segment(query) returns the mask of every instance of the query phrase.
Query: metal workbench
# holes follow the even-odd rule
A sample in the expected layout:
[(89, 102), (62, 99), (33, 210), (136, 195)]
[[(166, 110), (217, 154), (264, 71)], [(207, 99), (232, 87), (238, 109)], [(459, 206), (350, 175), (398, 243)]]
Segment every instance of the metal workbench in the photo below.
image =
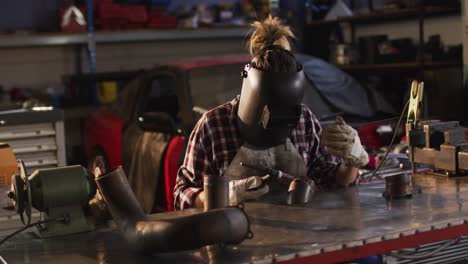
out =
[[(94, 232), (44, 240), (35, 238), (29, 233), (22, 234), (0, 247), (0, 255), (9, 263), (153, 263), (267, 263), (283, 261), (287, 263), (330, 263), (349, 260), (368, 255), (386, 253), (394, 250), (425, 245), (436, 247), (437, 243), (454, 239), (453, 248), (462, 248), (461, 253), (446, 249), (433, 256), (441, 259), (462, 258), (464, 254), (468, 254), (468, 221), (468, 178), (450, 178), (424, 174), (414, 177), (415, 184), (421, 188), (421, 193), (417, 193), (410, 199), (388, 201), (380, 196), (385, 187), (384, 182), (379, 181), (341, 190), (317, 193), (312, 203), (306, 206), (286, 206), (282, 196), (275, 202), (254, 202), (246, 203), (245, 208), (251, 221), (254, 238), (238, 245), (221, 248), (217, 246), (205, 247), (198, 250), (149, 256), (142, 256), (131, 252), (120, 234), (112, 228), (100, 229)], [(0, 221), (0, 227), (8, 222), (16, 219)], [(160, 219), (166, 215), (161, 214), (153, 216)], [(182, 213), (193, 213), (192, 209)]]

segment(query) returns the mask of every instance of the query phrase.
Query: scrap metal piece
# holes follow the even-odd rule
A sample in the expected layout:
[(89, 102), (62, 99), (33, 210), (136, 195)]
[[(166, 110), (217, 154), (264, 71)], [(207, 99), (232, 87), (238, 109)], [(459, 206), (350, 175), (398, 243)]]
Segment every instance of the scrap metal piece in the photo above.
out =
[(423, 125), (425, 135), (426, 139), (426, 148), (434, 148), (438, 150), (440, 149), (440, 145), (444, 143), (445, 141), (445, 131), (457, 128), (460, 126), (458, 121), (450, 121), (446, 122), (433, 122)]
[(468, 171), (468, 150), (463, 150), (458, 153), (458, 165), (460, 170)]
[(457, 144), (465, 142), (466, 131), (465, 128), (461, 127), (456, 127), (458, 128), (451, 129), (444, 131), (444, 143), (447, 144)]
[(412, 153), (409, 154), (413, 157), (413, 162), (415, 163), (419, 163), (423, 164), (432, 165), (435, 163), (435, 159), (437, 152), (437, 150), (433, 149), (422, 148), (418, 148), (414, 147)]
[(458, 159), (459, 151), (468, 149), (468, 143), (462, 143), (454, 145), (446, 144), (442, 144), (440, 147), (440, 151), (436, 153), (436, 157), (434, 160), (434, 165), (437, 169), (446, 171), (452, 174), (456, 174), (459, 168)]
[(437, 154), (435, 159), (434, 160), (434, 164), (435, 168), (442, 170), (444, 170), (451, 173), (456, 173), (457, 169), (457, 147), (453, 145), (446, 145), (444, 144), (440, 146), (440, 150)]

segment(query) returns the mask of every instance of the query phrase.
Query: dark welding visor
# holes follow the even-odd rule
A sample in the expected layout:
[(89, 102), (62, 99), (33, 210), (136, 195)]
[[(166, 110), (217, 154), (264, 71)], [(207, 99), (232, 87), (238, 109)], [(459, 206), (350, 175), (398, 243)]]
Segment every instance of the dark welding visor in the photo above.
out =
[(296, 127), (302, 112), (301, 105), (296, 105), (288, 107), (283, 107), (280, 105), (266, 105), (263, 110), (263, 113), (260, 122), (264, 129), (287, 128), (294, 128)]

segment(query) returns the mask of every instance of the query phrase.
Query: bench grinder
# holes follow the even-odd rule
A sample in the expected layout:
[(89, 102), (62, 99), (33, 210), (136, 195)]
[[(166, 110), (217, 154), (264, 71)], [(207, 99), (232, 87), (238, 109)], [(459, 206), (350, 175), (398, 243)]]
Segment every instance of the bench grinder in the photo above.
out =
[(96, 188), (86, 169), (78, 165), (47, 169), (38, 169), (28, 177), (23, 161), (18, 160), (18, 167), (19, 175), (12, 175), (12, 190), (8, 195), (14, 202), (16, 212), (20, 215), (21, 221), (26, 225), (30, 224), (31, 220), (31, 212), (33, 207), (41, 213), (41, 220), (56, 219), (61, 218), (67, 221), (52, 221), (36, 226), (36, 233), (41, 237), (50, 237), (83, 232), (94, 230), (94, 224), (85, 216), (85, 209), (89, 201), (95, 194)]

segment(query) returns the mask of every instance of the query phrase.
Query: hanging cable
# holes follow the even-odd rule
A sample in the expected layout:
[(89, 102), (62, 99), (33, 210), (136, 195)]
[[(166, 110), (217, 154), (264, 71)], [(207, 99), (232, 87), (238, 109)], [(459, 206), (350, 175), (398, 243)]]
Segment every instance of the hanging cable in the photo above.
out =
[(408, 100), (405, 105), (401, 114), (394, 133), (390, 143), (381, 161), (370, 177), (367, 181), (368, 182), (370, 182), (380, 169), (382, 166), (392, 148), (397, 135), (403, 118), (406, 112), (409, 105), (409, 100)]
[(63, 217), (52, 219), (44, 220), (35, 222), (27, 225), (17, 230), (11, 234), (7, 236), (0, 241), (0, 246), (4, 243), (9, 239), (20, 233), (25, 230), (32, 227), (43, 224), (53, 222), (61, 222), (68, 223), (70, 220), (71, 219), (67, 216), (63, 216)]

